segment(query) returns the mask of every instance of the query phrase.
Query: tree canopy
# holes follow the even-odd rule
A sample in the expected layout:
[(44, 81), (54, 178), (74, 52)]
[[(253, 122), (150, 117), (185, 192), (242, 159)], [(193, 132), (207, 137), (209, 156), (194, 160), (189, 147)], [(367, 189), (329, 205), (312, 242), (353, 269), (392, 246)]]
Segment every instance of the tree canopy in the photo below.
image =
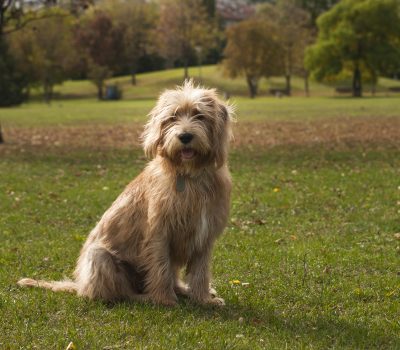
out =
[(124, 27), (120, 24), (113, 23), (112, 18), (109, 14), (101, 10), (95, 9), (81, 18), (79, 23), (75, 29), (75, 40), (77, 48), (81, 51), (83, 57), (86, 61), (88, 76), (97, 87), (98, 91), (98, 99), (103, 99), (103, 93), (104, 81), (108, 78), (112, 76), (113, 70), (117, 69), (119, 62), (119, 58), (123, 50), (123, 37)]
[(306, 55), (306, 65), (317, 80), (325, 80), (339, 75), (346, 71), (351, 71), (353, 76), (353, 96), (362, 96), (362, 73), (366, 72), (376, 80), (379, 74), (385, 74), (393, 72), (398, 68), (400, 57), (400, 2), (396, 0), (343, 0), (320, 17), (317, 22), (319, 33), (316, 43), (310, 47)]
[(258, 91), (258, 83), (261, 77), (270, 76), (278, 71), (282, 71), (282, 64), (281, 55), (282, 49), (276, 39), (276, 34), (277, 28), (272, 24), (264, 20), (257, 18), (253, 18), (231, 26), (227, 31), (227, 45), (224, 51), (225, 58), (224, 63), (224, 68), (227, 74), (233, 78), (237, 76), (244, 75), (249, 88), (249, 93), (252, 98), (256, 96)]
[(52, 97), (53, 89), (54, 85), (62, 83), (68, 76), (68, 71), (73, 62), (76, 57), (71, 49), (72, 45), (72, 33), (71, 28), (73, 20), (66, 11), (58, 8), (50, 8), (43, 11), (41, 20), (29, 23), (21, 29), (10, 34), (10, 49), (20, 70), (28, 79), (30, 86), (35, 85), (41, 85), (43, 89), (45, 99), (48, 103)]
[(286, 84), (285, 90), (287, 95), (291, 95), (291, 77), (294, 72), (298, 73), (303, 70), (304, 51), (309, 41), (310, 35), (310, 31), (308, 27), (309, 19), (309, 14), (297, 5), (295, 0), (279, 0), (274, 4), (264, 4), (258, 7), (258, 15), (263, 19), (275, 25), (276, 29), (276, 40), (278, 41), (282, 51), (282, 72), (276, 71), (275, 74), (282, 74), (285, 76)]
[(202, 0), (162, 0), (160, 3), (160, 11), (157, 31), (158, 33), (160, 53), (169, 60), (170, 66), (175, 60), (180, 60), (183, 64), (185, 70), (184, 77), (188, 78), (188, 65), (190, 57), (195, 55), (196, 47), (203, 51), (210, 49), (214, 42), (215, 35), (214, 31), (215, 29), (214, 23), (208, 19), (207, 9), (204, 6)]

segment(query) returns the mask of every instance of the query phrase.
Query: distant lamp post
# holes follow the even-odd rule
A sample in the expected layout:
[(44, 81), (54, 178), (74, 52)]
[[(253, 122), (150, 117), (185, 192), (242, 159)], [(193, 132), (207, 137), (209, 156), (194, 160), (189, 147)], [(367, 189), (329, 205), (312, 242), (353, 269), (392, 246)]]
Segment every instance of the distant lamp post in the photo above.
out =
[(201, 83), (202, 79), (202, 69), (201, 71), (202, 65), (202, 53), (203, 49), (202, 46), (196, 44), (195, 49), (197, 56), (198, 63), (199, 75), (199, 80)]

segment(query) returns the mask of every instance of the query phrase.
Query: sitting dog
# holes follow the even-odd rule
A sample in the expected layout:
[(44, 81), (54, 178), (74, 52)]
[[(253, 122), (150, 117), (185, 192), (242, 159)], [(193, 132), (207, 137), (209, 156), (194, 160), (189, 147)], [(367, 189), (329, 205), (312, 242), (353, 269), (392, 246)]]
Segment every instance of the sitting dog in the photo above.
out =
[[(193, 81), (186, 81), (182, 87), (164, 92), (151, 112), (142, 137), (145, 154), (152, 159), (141, 174), (133, 180), (105, 213), (89, 235), (81, 251), (74, 274), (74, 281), (41, 281), (25, 278), (17, 283), (22, 286), (36, 286), (58, 291), (75, 292), (80, 296), (107, 301), (129, 300), (148, 301), (164, 305), (176, 305), (178, 294), (184, 295), (201, 304), (224, 305), (224, 299), (216, 297), (216, 293), (210, 286), (210, 259), (214, 242), (224, 229), (228, 218), (231, 186), (231, 180), (227, 165), (228, 146), (231, 136), (232, 106), (218, 98), (215, 90), (194, 86)], [(185, 283), (180, 277), (183, 268)]]

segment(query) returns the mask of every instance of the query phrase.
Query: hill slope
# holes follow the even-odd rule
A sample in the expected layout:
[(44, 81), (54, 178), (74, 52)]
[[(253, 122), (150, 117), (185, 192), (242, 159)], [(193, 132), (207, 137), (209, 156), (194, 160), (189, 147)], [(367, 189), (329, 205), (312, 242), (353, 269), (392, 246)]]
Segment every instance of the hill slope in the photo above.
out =
[[(146, 99), (158, 97), (159, 92), (166, 88), (181, 84), (183, 80), (183, 68), (174, 69), (140, 74), (137, 75), (137, 86), (132, 86), (130, 76), (117, 77), (109, 80), (107, 84), (117, 84), (123, 89), (123, 99)], [(231, 79), (223, 75), (222, 67), (213, 65), (215, 66), (193, 67), (188, 70), (191, 77), (207, 86), (214, 87), (232, 96), (248, 96), (248, 91), (247, 86), (244, 78)], [(59, 96), (75, 98), (92, 97), (96, 97), (96, 90), (93, 84), (89, 81), (69, 81), (61, 86), (56, 87), (55, 91)], [(262, 79), (260, 83), (260, 95), (267, 95), (270, 88), (278, 88), (284, 86), (284, 77), (274, 77), (269, 79)], [(335, 96), (334, 87), (310, 81), (310, 91), (313, 96)], [(293, 95), (304, 96), (304, 79), (297, 77), (293, 77), (292, 81)], [(387, 91), (388, 87), (395, 86), (400, 86), (400, 82), (385, 78), (380, 78), (377, 90), (379, 92)], [(368, 87), (366, 87), (364, 92), (368, 93)]]

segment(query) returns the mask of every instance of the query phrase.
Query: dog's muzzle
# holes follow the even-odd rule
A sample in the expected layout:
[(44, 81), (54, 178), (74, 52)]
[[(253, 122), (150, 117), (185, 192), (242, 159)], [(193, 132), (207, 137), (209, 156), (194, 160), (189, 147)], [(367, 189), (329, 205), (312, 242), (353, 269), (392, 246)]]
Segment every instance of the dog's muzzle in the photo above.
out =
[(183, 133), (178, 136), (178, 137), (180, 141), (184, 144), (188, 144), (193, 138), (193, 134), (187, 133)]

